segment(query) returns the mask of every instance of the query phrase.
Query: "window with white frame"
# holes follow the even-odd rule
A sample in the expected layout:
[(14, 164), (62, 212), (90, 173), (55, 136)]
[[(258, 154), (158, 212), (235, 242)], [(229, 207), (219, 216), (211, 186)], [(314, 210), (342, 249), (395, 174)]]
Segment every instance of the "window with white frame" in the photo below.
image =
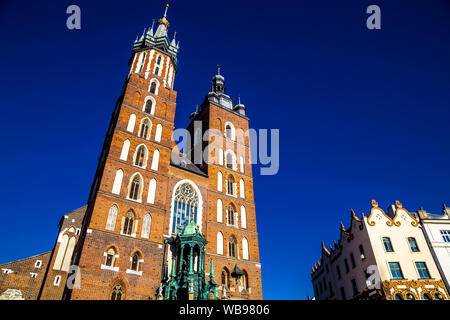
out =
[(141, 270), (141, 262), (142, 260), (140, 254), (136, 252), (132, 257), (131, 262), (131, 270), (137, 272)]
[(135, 154), (134, 157), (134, 165), (140, 167), (145, 168), (147, 164), (148, 155), (148, 151), (145, 145), (140, 145), (137, 149)]
[(158, 80), (156, 79), (152, 79), (150, 83), (149, 90), (149, 92), (156, 95), (158, 94), (159, 84)]
[(237, 166), (236, 157), (233, 151), (231, 150), (227, 150), (225, 153), (225, 166), (229, 169), (233, 170), (237, 170)]
[(147, 118), (145, 118), (141, 120), (141, 122), (139, 132), (139, 137), (148, 140), (150, 139), (150, 135), (152, 126), (152, 122)]
[(30, 273), (31, 278), (37, 278), (38, 274), (36, 273)]
[(226, 193), (227, 195), (236, 196), (237, 192), (237, 185), (235, 181), (233, 176), (231, 175), (230, 174), (227, 178), (226, 184), (227, 188), (226, 189)]
[(237, 258), (238, 257), (237, 248), (237, 242), (235, 237), (233, 236), (232, 235), (228, 243), (228, 256), (231, 257)]
[(201, 204), (199, 195), (193, 185), (189, 182), (185, 182), (177, 187), (174, 191), (173, 202), (172, 231), (170, 232), (175, 233), (180, 232), (192, 219), (197, 225), (201, 224), (201, 220), (198, 220), (198, 214), (199, 208)]
[(107, 252), (106, 251), (105, 262), (105, 266), (111, 268), (115, 267), (114, 266), (116, 254), (116, 250), (115, 252), (114, 248), (109, 248)]
[(40, 260), (36, 260), (35, 265), (34, 264), (35, 268), (40, 268), (42, 265), (42, 261)]
[(237, 214), (236, 210), (232, 204), (230, 204), (227, 209), (227, 225), (232, 226), (237, 226)]
[(225, 125), (225, 137), (234, 141), (235, 139), (235, 129), (233, 124), (229, 122), (228, 121)]
[(450, 242), (450, 230), (441, 230), (441, 234), (443, 238), (444, 242), (448, 242), (446, 243)]
[(141, 200), (143, 185), (142, 177), (138, 174), (136, 174), (132, 177), (131, 182), (129, 188), (128, 198), (132, 200), (139, 201)]
[(144, 109), (143, 111), (148, 114), (154, 115), (154, 108), (155, 102), (149, 97), (148, 96), (145, 100)]
[(133, 212), (131, 211), (129, 211), (125, 217), (123, 227), (122, 234), (129, 235), (131, 236), (133, 233), (135, 218), (135, 216)]

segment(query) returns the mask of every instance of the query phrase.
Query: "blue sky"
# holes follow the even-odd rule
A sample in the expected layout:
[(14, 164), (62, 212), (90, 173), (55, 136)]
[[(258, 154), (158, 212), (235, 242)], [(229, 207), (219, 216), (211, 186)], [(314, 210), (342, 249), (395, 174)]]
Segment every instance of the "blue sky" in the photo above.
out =
[[(349, 1), (285, 1), (281, 3), (254, 1), (175, 1), (169, 10), (170, 32), (176, 31), (180, 43), (179, 70), (175, 83), (178, 96), (176, 127), (186, 127), (189, 115), (208, 92), (211, 79), (219, 63), (227, 82), (228, 92), (234, 99), (240, 94), (254, 128), (280, 129), (280, 172), (274, 176), (259, 176), (255, 167), (254, 184), (263, 278), (263, 290), (265, 299), (304, 299), (311, 294), (310, 269), (319, 256), (321, 240), (328, 245), (338, 237), (339, 221), (348, 225), (351, 207), (359, 214), (370, 212), (370, 200), (375, 198), (384, 209), (399, 199), (408, 210), (415, 211), (420, 206), (431, 212), (440, 213), (442, 203), (450, 204), (450, 102), (450, 2), (445, 0)], [(0, 192), (2, 207), (0, 230), (0, 263), (22, 258), (50, 250), (55, 240), (59, 216), (86, 203), (111, 113), (125, 78), (133, 41), (153, 20), (162, 17), (164, 1), (19, 1), (5, 0), (0, 3), (0, 91), (2, 116), (0, 165), (2, 169)], [(380, 5), (382, 14), (382, 30), (370, 31), (365, 27), (366, 9), (371, 4)], [(82, 30), (72, 31), (66, 28), (66, 7), (72, 4), (80, 5), (82, 15)]]

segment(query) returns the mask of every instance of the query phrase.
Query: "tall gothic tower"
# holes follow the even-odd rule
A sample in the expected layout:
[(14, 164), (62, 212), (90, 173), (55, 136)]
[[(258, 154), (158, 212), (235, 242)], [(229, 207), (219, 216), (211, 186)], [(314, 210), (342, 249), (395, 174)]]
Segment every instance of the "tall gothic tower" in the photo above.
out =
[(167, 4), (164, 17), (159, 20), (155, 31), (153, 26), (135, 41), (129, 65), (130, 69), (121, 95), (116, 105), (104, 143), (78, 241), (71, 262), (78, 267), (79, 286), (64, 292), (63, 299), (156, 299), (162, 296), (161, 287), (170, 280), (173, 262), (178, 259), (170, 240), (178, 236), (189, 222), (194, 223), (207, 242), (203, 259), (192, 257), (193, 270), (213, 270), (210, 261), (212, 261), (218, 286), (217, 297), (225, 299), (262, 299), (261, 271), (253, 194), (253, 183), (249, 153), (249, 137), (240, 133), (249, 129), (245, 106), (233, 102), (225, 93), (225, 78), (219, 74), (213, 78), (211, 90), (199, 109), (191, 115), (191, 122), (187, 129), (193, 134), (192, 146), (199, 144), (204, 148), (214, 135), (214, 152), (196, 162), (194, 151), (184, 154), (178, 152), (172, 139), (177, 94), (174, 85), (179, 47), (174, 37), (170, 41), (168, 31)]

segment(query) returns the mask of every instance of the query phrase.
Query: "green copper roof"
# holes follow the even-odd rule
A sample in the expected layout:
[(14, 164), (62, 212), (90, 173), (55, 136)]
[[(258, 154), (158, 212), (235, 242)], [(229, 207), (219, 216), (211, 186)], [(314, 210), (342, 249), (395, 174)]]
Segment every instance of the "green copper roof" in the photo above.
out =
[(192, 221), (184, 228), (182, 235), (193, 235), (197, 233), (198, 228), (194, 220), (190, 220)]

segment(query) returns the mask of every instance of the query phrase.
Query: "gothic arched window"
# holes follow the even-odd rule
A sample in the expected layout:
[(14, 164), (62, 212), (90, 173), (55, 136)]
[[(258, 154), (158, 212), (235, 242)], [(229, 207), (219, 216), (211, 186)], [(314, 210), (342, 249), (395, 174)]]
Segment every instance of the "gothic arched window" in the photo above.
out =
[(154, 94), (156, 93), (157, 83), (154, 81), (153, 81), (150, 86), (150, 93)]
[(230, 125), (228, 124), (226, 127), (226, 137), (231, 139), (232, 135), (232, 130)]
[(227, 194), (230, 195), (235, 195), (235, 181), (233, 177), (234, 176), (229, 175), (227, 179)]
[(221, 274), (221, 280), (223, 296), (225, 297), (230, 288), (230, 275), (228, 270), (226, 269), (228, 268), (224, 268)]
[(175, 191), (174, 201), (173, 206), (173, 210), (172, 233), (176, 233), (187, 224), (188, 224), (193, 217), (195, 223), (198, 224), (197, 217), (199, 202), (199, 197), (193, 186), (187, 182), (179, 186)]
[(225, 124), (225, 137), (234, 141), (235, 139), (235, 129), (233, 125), (229, 122)]
[(129, 211), (126, 216), (125, 219), (123, 229), (123, 234), (130, 235), (131, 235), (133, 231), (134, 219), (134, 215), (132, 211)]
[(231, 152), (227, 152), (229, 153), (226, 153), (226, 167), (230, 169), (234, 169), (233, 163), (234, 164), (233, 154)]
[(140, 257), (139, 253), (136, 252), (133, 256), (132, 258), (131, 269), (131, 270), (136, 271), (140, 271)]
[(138, 148), (136, 155), (135, 161), (135, 165), (143, 168), (147, 153), (147, 152), (146, 148), (142, 145)]
[(116, 254), (115, 250), (112, 248), (110, 248), (106, 253), (106, 258), (105, 265), (109, 267), (114, 267), (115, 256)]
[[(149, 139), (150, 130), (151, 126), (151, 124), (150, 120), (146, 118), (141, 123), (141, 127), (139, 133), (139, 137), (146, 139)], [(151, 102), (150, 99), (149, 101)]]
[(149, 114), (151, 114), (152, 113), (153, 101), (150, 99), (149, 98), (146, 102), (144, 111)]
[(134, 200), (138, 200), (141, 186), (141, 179), (139, 175), (136, 175), (133, 179), (130, 187), (129, 198)]
[(236, 224), (236, 211), (233, 206), (234, 205), (229, 205), (228, 209), (227, 210), (227, 224), (233, 226), (237, 225)]
[(113, 287), (111, 295), (111, 300), (123, 300), (124, 298), (123, 286), (119, 283)]
[(230, 257), (237, 257), (237, 244), (236, 240), (234, 236), (232, 236), (228, 244), (228, 252)]

